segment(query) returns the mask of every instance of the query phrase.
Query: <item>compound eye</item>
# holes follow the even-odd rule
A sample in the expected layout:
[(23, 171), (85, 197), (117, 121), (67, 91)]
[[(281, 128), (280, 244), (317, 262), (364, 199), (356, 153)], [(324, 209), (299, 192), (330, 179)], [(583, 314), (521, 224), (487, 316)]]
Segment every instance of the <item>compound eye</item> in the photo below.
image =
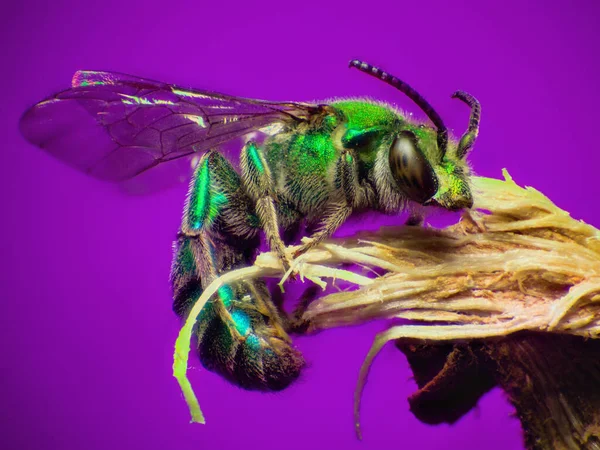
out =
[(433, 197), (437, 191), (438, 185), (437, 179), (431, 166), (418, 148), (416, 136), (410, 132), (404, 131), (393, 141), (389, 154), (389, 161), (391, 172), (398, 186), (406, 195), (409, 199), (422, 204)]

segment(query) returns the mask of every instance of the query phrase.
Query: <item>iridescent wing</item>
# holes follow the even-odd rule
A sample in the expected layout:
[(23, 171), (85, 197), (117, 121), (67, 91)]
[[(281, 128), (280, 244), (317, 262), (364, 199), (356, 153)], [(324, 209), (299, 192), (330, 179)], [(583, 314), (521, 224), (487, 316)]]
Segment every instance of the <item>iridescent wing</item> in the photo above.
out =
[(21, 117), (20, 130), (27, 140), (72, 166), (96, 178), (117, 182), (128, 180), (166, 162), (174, 162), (192, 154), (216, 147), (226, 142), (276, 123), (290, 124), (308, 120), (321, 109), (317, 105), (297, 103), (279, 103), (241, 98), (204, 91), (184, 89), (176, 86), (117, 73), (90, 71), (77, 71), (73, 77), (72, 88), (59, 93), (33, 106)]

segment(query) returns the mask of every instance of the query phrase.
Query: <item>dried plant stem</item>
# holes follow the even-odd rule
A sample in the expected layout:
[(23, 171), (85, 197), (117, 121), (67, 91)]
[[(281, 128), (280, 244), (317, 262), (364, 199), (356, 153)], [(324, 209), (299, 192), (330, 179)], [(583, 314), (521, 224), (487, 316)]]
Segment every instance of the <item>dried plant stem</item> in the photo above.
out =
[[(460, 223), (442, 230), (414, 227), (383, 228), (378, 233), (365, 233), (354, 238), (327, 242), (295, 260), (291, 269), (323, 287), (325, 278), (346, 280), (356, 285), (358, 289), (328, 295), (312, 303), (304, 313), (310, 331), (359, 323), (375, 319), (402, 318), (423, 323), (395, 326), (378, 335), (362, 367), (355, 396), (355, 419), (358, 433), (360, 397), (371, 363), (382, 347), (391, 340), (408, 339), (423, 341), (460, 341), (504, 336), (523, 330), (561, 333), (597, 338), (600, 334), (600, 232), (587, 224), (575, 220), (535, 189), (518, 187), (505, 172), (505, 181), (474, 177), (475, 208), (464, 216)], [(257, 258), (254, 266), (225, 274), (206, 289), (194, 307), (177, 341), (174, 368), (195, 420), (202, 416), (185, 375), (191, 332), (196, 317), (210, 296), (223, 284), (251, 277), (279, 277), (283, 270), (274, 254), (264, 253)], [(340, 268), (345, 262), (385, 270), (385, 275), (373, 279)]]

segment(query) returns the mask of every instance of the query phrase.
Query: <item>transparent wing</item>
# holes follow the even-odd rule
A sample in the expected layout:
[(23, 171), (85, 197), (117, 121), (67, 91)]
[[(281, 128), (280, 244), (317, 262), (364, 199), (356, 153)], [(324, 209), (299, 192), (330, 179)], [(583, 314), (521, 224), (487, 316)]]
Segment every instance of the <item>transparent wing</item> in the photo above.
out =
[[(230, 96), (204, 91), (184, 89), (176, 86), (117, 73), (90, 71), (78, 71), (73, 77), (72, 88), (59, 93), (33, 106), (21, 117), (20, 130), (27, 140), (74, 167), (97, 178), (117, 182), (128, 180), (164, 163), (171, 162), (216, 146), (277, 122), (287, 124), (308, 120), (319, 111), (318, 105), (295, 103), (276, 103)], [(178, 161), (169, 166), (186, 166)]]

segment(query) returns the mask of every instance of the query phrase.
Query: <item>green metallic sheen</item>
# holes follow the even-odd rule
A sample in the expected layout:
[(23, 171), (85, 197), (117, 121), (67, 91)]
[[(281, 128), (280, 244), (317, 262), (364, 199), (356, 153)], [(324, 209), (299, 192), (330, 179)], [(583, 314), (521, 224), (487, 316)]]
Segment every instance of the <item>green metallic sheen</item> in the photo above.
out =
[(456, 165), (454, 162), (450, 161), (443, 161), (441, 165), (441, 166), (448, 175), (453, 174), (456, 169)]
[(212, 224), (217, 217), (221, 209), (228, 201), (227, 197), (223, 193), (217, 192), (211, 192), (211, 176), (208, 159), (203, 159), (191, 193), (188, 219), (190, 228), (194, 230), (198, 230), (208, 225)]
[(226, 308), (229, 309), (231, 306), (232, 302), (235, 297), (234, 293), (232, 289), (229, 285), (225, 285), (221, 287), (217, 291), (220, 299)]
[(191, 194), (189, 212), (189, 227), (195, 230), (201, 229), (208, 214), (210, 206), (209, 190), (210, 188), (210, 174), (208, 162), (208, 159), (205, 158), (202, 162), (199, 172), (195, 180), (194, 186)]
[(251, 326), (250, 319), (247, 313), (243, 311), (239, 310), (234, 310), (231, 314), (233, 320), (235, 325), (236, 329), (240, 335), (245, 336), (249, 333)]
[(323, 122), (324, 125), (327, 129), (332, 130), (337, 126), (338, 122), (338, 118), (333, 115), (329, 115), (331, 116), (326, 116)]
[[(359, 100), (332, 101), (327, 115), (311, 124), (284, 132), (266, 140), (264, 154), (274, 180), (285, 187), (285, 197), (290, 199), (293, 207), (302, 215), (314, 213), (327, 201), (328, 193), (332, 186), (339, 188), (339, 180), (332, 185), (331, 180), (335, 165), (344, 149), (350, 149), (352, 154), (347, 153), (346, 162), (357, 167), (359, 179), (376, 183), (375, 167), (378, 155), (388, 151), (398, 133), (405, 131), (415, 135), (417, 148), (436, 174), (438, 191), (434, 196), (441, 206), (453, 209), (463, 204), (469, 204), (471, 196), (467, 181), (468, 165), (456, 156), (457, 143), (451, 139), (445, 158), (438, 147), (437, 132), (435, 128), (406, 117), (400, 112), (389, 105)], [(396, 186), (390, 185), (389, 189), (400, 189)], [(288, 223), (281, 216), (282, 223)]]
[(385, 129), (390, 129), (399, 122), (402, 118), (387, 106), (369, 102), (359, 101), (342, 101), (332, 103), (332, 106), (342, 112), (347, 119), (346, 126), (348, 129), (363, 130), (374, 127), (379, 127)]
[(346, 148), (361, 148), (367, 145), (371, 144), (370, 151), (373, 146), (377, 144), (377, 137), (381, 137), (384, 130), (379, 126), (363, 129), (348, 129), (341, 138), (342, 145)]
[(224, 194), (220, 193), (216, 193), (210, 197), (208, 216), (209, 223), (212, 223), (217, 217), (223, 206), (228, 203), (228, 199)]
[[(399, 113), (390, 109), (388, 105), (362, 101), (342, 101), (331, 104), (344, 115), (345, 121), (345, 132), (341, 139), (343, 145), (347, 148), (356, 148), (358, 151), (358, 156), (366, 172), (372, 169), (377, 155), (377, 148), (385, 136), (390, 134), (402, 124), (404, 119)], [(367, 145), (363, 144), (366, 141)]]
[(177, 265), (182, 268), (185, 272), (190, 273), (196, 273), (196, 262), (195, 257), (190, 246), (189, 241), (185, 241), (183, 245), (179, 249), (177, 261)]
[(252, 351), (256, 351), (260, 350), (261, 347), (260, 340), (255, 334), (249, 334), (246, 339), (246, 342), (248, 346)]
[(252, 164), (259, 172), (260, 173), (264, 173), (265, 168), (259, 155), (257, 147), (255, 143), (250, 143), (248, 146), (247, 152)]
[(330, 134), (315, 132), (303, 135), (300, 134), (296, 135), (290, 144), (288, 151), (289, 160), (288, 165), (294, 165), (300, 175), (319, 174), (324, 174), (326, 169), (335, 159), (337, 155)]

